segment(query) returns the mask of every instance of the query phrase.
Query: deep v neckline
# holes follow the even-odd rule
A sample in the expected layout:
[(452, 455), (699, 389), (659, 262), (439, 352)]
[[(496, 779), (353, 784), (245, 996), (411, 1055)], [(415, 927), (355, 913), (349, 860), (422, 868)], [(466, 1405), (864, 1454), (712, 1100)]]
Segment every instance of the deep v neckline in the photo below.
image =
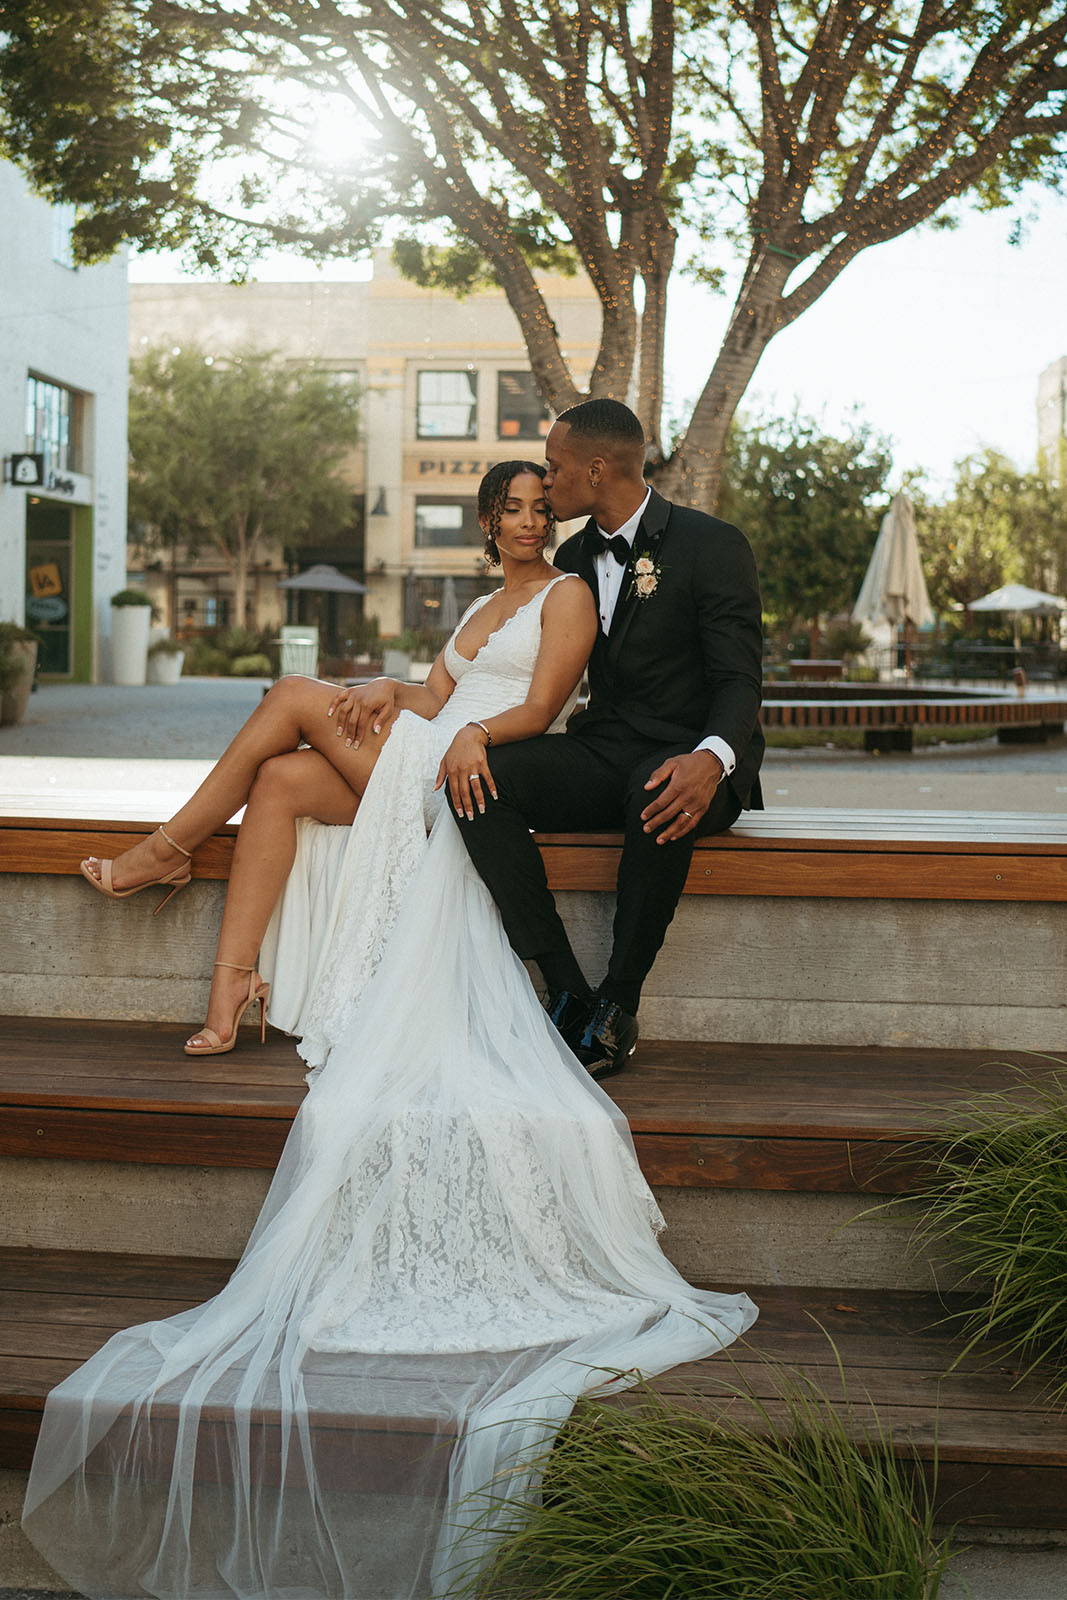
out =
[(488, 645), (498, 634), (502, 632), (531, 605), (540, 598), (556, 583), (570, 574), (562, 573), (552, 578), (490, 633), (476, 651), (474, 657), (467, 657), (458, 647), (458, 639), (461, 635), (463, 627), (469, 619), (465, 619), (451, 641), (452, 648), (456, 655), (469, 664), (473, 664)]

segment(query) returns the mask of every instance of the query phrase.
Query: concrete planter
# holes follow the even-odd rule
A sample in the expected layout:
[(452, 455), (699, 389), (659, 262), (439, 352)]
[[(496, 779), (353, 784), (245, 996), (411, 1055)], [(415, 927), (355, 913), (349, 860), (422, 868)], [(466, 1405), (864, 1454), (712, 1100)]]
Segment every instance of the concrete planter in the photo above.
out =
[(0, 725), (13, 725), (21, 722), (25, 714), (31, 692), (38, 650), (37, 640), (16, 640), (11, 647), (16, 659), (21, 658), (22, 668), (19, 678), (13, 687), (0, 695)]
[(387, 647), (383, 652), (383, 676), (407, 682), (410, 674), (412, 659), (408, 652)]
[(148, 642), (152, 607), (144, 605), (124, 605), (112, 607), (111, 657), (112, 667), (112, 682), (117, 685), (142, 686), (146, 683)]
[(174, 685), (179, 682), (185, 657), (183, 649), (169, 652), (160, 651), (150, 654), (147, 659), (147, 683), (154, 685)]

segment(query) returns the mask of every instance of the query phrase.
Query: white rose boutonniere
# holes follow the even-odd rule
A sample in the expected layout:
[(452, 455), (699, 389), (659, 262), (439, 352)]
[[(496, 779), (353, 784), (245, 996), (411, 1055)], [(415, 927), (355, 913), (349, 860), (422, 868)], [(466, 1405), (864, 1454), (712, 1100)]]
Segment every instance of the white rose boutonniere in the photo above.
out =
[(644, 555), (637, 558), (634, 564), (634, 592), (639, 599), (648, 599), (656, 592), (661, 574), (659, 569), (649, 556)]

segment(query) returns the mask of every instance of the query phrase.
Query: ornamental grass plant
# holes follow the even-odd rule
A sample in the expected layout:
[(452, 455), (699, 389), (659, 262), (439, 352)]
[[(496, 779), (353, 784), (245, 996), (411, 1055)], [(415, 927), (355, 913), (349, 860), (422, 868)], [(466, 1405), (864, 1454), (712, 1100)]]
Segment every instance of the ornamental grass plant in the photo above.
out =
[(542, 1504), (524, 1511), (498, 1548), (495, 1559), (464, 1591), (475, 1600), (751, 1600), (935, 1600), (951, 1556), (949, 1542), (935, 1538), (931, 1497), (909, 1451), (895, 1446), (865, 1398), (857, 1427), (851, 1404), (834, 1405), (808, 1377), (766, 1361), (772, 1399), (755, 1398), (748, 1384), (722, 1384), (714, 1417), (699, 1414), (707, 1405), (705, 1396), (665, 1396), (644, 1385), (630, 1392), (622, 1406), (583, 1400), (545, 1459)]
[(913, 1239), (914, 1248), (950, 1257), (973, 1296), (967, 1309), (954, 1315), (963, 1341), (955, 1366), (967, 1357), (984, 1353), (991, 1361), (1016, 1363), (1020, 1380), (1041, 1363), (1049, 1370), (1048, 1400), (1054, 1405), (1067, 1406), (1067, 1070), (1040, 1077), (1019, 1068), (1019, 1087), (977, 1095), (959, 1107), (936, 1129), (937, 1146), (918, 1190), (908, 1197), (909, 1206), (918, 1203), (921, 1215)]

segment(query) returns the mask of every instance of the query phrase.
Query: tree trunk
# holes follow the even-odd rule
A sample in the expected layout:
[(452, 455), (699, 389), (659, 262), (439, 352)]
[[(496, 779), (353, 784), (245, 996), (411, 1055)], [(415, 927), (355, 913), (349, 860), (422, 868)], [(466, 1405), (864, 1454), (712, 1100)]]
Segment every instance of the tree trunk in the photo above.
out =
[(663, 382), (668, 284), (675, 257), (676, 235), (672, 228), (652, 242), (649, 258), (641, 273), (645, 299), (640, 324), (637, 397), (636, 409), (648, 442), (647, 457), (654, 462), (662, 461), (664, 455), (662, 437)]
[(667, 496), (679, 499), (713, 513), (718, 503), (726, 441), (732, 419), (765, 349), (782, 324), (780, 320), (781, 292), (795, 264), (787, 257), (764, 251), (746, 277), (734, 307), (728, 330), (682, 441), (656, 482)]

